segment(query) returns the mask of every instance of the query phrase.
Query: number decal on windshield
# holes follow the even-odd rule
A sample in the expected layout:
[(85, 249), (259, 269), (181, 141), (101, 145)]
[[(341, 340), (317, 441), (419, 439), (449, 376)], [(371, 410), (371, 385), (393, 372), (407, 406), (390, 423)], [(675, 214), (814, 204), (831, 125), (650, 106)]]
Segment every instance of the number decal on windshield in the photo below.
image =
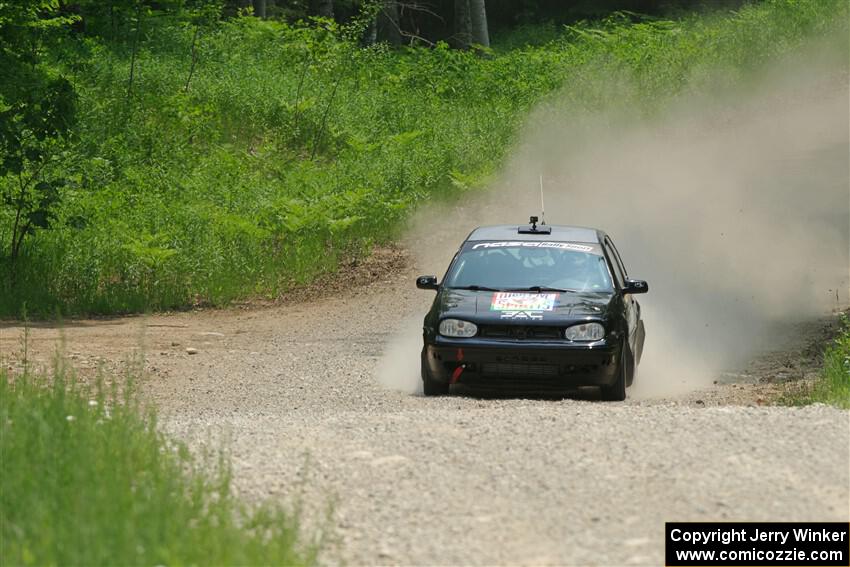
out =
[(553, 293), (542, 293), (538, 294), (503, 292), (493, 293), (490, 309), (493, 311), (552, 311), (559, 294)]

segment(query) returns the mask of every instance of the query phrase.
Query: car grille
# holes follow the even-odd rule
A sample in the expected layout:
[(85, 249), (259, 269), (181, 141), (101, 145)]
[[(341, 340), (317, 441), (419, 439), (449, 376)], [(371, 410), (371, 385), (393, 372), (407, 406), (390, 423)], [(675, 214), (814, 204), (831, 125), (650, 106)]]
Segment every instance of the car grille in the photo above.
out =
[(563, 331), (560, 327), (538, 326), (504, 325), (479, 325), (479, 336), (483, 338), (514, 340), (530, 340), (534, 341), (563, 340)]
[(558, 366), (549, 364), (498, 363), (483, 363), (481, 366), (481, 373), (486, 376), (494, 377), (529, 378), (553, 378), (558, 376)]

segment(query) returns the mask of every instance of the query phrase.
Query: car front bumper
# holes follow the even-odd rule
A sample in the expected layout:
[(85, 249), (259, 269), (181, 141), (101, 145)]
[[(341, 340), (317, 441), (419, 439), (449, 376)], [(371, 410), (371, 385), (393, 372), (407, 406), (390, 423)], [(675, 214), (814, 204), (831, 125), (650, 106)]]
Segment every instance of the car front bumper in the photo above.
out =
[(616, 380), (622, 358), (620, 345), (581, 345), (547, 342), (467, 340), (453, 340), (438, 336), (434, 343), (425, 345), (424, 362), (433, 380), (488, 390), (518, 390), (534, 392), (567, 392), (582, 386), (605, 386), (613, 384)]

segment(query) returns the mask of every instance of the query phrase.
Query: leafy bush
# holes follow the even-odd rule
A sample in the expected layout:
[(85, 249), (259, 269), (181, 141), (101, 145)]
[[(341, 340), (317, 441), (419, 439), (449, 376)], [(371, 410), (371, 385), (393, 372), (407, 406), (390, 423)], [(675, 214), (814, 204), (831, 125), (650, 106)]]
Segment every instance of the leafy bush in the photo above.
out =
[[(221, 304), (240, 296), (273, 296), (334, 268), (341, 257), (366, 253), (374, 243), (393, 239), (417, 204), (477, 185), (501, 164), (529, 110), (547, 97), (556, 97), (575, 111), (627, 104), (634, 113), (651, 115), (676, 96), (712, 87), (707, 70), (723, 66), (730, 81), (813, 36), (847, 25), (847, 2), (811, 0), (770, 0), (732, 12), (688, 16), (678, 20), (652, 20), (623, 15), (553, 31), (551, 26), (541, 30), (546, 43), (528, 44), (519, 35), (508, 39), (511, 49), (496, 47), (487, 58), (447, 48), (360, 48), (330, 22), (314, 23), (309, 27), (243, 18), (203, 25), (161, 16), (144, 21), (135, 58), (131, 45), (90, 37), (65, 42), (54, 55), (54, 66), (71, 78), (79, 98), (73, 145), (60, 155), (65, 197), (49, 230), (38, 230), (23, 246), (15, 286), (0, 264), (0, 315), (16, 315), (23, 303), (40, 313), (110, 313), (173, 308), (199, 303)], [(11, 216), (0, 206), (0, 243), (7, 242)], [(131, 63), (134, 71), (132, 89), (128, 88)]]
[(297, 522), (277, 508), (269, 506), (248, 510), (233, 496), (228, 468), (223, 461), (213, 469), (199, 465), (183, 445), (172, 442), (157, 431), (155, 414), (142, 415), (130, 389), (91, 390), (67, 379), (61, 367), (50, 377), (27, 374), (13, 378), (0, 368), (0, 555), (6, 565), (298, 565), (314, 563), (316, 548), (297, 548)]

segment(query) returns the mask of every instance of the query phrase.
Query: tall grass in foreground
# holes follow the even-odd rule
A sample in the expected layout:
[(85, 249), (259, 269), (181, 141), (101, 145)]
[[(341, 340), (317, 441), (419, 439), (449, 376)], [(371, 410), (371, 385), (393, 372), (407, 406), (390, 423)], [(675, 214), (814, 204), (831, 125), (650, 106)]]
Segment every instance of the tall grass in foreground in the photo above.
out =
[(847, 313), (840, 314), (841, 329), (839, 335), (827, 349), (824, 354), (824, 364), (819, 377), (811, 384), (797, 383), (790, 387), (784, 395), (779, 402), (788, 405), (806, 405), (814, 403), (825, 403), (850, 410), (850, 318)]
[(67, 378), (60, 364), (52, 377), (28, 373), (12, 378), (5, 369), (0, 369), (0, 563), (7, 565), (301, 565), (314, 563), (316, 547), (298, 547), (297, 522), (276, 507), (249, 509), (233, 497), (227, 465), (221, 461), (218, 467), (201, 466), (182, 444), (173, 443), (157, 431), (154, 413), (142, 414), (130, 388), (90, 389)]

